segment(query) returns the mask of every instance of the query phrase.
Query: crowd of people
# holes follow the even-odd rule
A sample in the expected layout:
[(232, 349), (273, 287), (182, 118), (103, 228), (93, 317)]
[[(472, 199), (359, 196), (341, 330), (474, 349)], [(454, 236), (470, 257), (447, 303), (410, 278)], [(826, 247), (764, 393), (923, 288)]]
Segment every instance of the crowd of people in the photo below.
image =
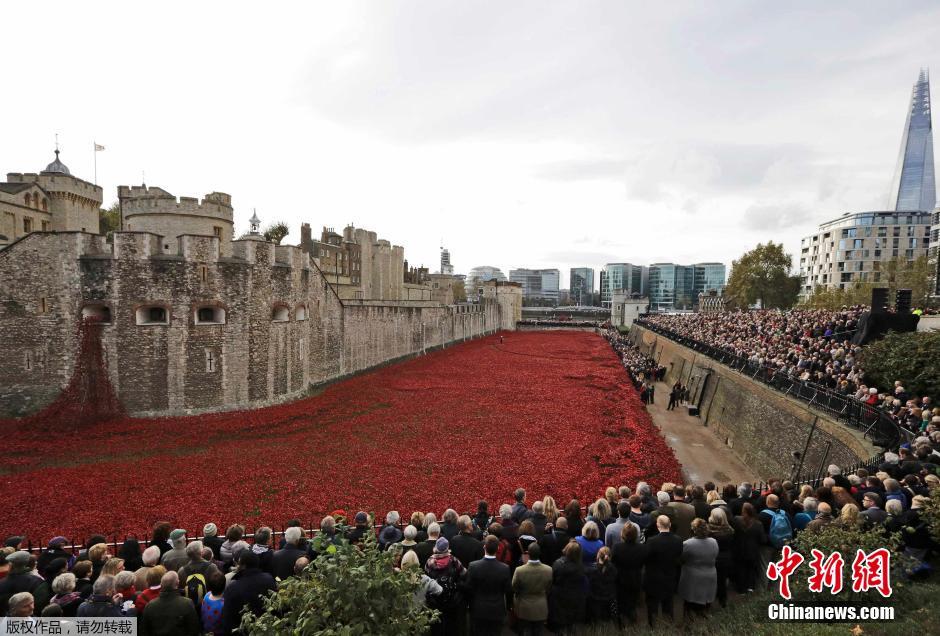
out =
[(157, 523), (145, 549), (135, 538), (114, 549), (100, 536), (91, 538), (81, 550), (66, 548), (64, 537), (55, 537), (39, 555), (19, 549), (25, 537), (10, 537), (0, 555), (0, 610), (5, 616), (108, 617), (137, 616), (141, 634), (229, 634), (238, 626), (243, 609), (260, 614), (264, 596), (290, 577), (300, 576), (330, 554), (322, 546), (347, 541), (365, 550), (392, 550), (394, 569), (412, 573), (420, 582), (411, 601), (440, 611), (432, 634), (500, 634), (506, 624), (523, 634), (540, 634), (544, 626), (561, 633), (582, 622), (636, 623), (641, 604), (651, 627), (663, 616), (672, 621), (676, 599), (684, 603), (683, 620), (694, 620), (714, 604), (725, 605), (731, 588), (744, 595), (767, 586), (766, 567), (800, 532), (817, 532), (829, 525), (900, 532), (905, 553), (924, 564), (934, 547), (923, 511), (931, 490), (940, 486), (932, 464), (940, 464), (940, 450), (924, 437), (916, 442), (930, 447), (930, 467), (909, 454), (889, 455), (874, 475), (862, 470), (847, 476), (835, 465), (817, 488), (774, 479), (762, 493), (748, 483), (687, 485), (664, 483), (656, 490), (648, 483), (611, 488), (584, 509), (576, 499), (561, 507), (550, 495), (530, 503), (521, 488), (493, 514), (485, 500), (467, 515), (448, 509), (442, 514), (415, 512), (405, 521), (396, 511), (389, 512), (379, 528), (365, 511), (354, 514), (348, 527), (342, 517), (323, 517), (315, 540), (294, 521), (278, 541), (269, 527), (258, 528), (250, 539), (241, 525), (231, 525), (221, 537), (214, 523), (205, 524), (200, 537), (190, 541), (189, 531)]
[(868, 382), (859, 360), (861, 346), (852, 344), (860, 316), (867, 308), (859, 305), (835, 311), (812, 309), (745, 311), (645, 316), (647, 322), (685, 337), (717, 348), (800, 382), (814, 384), (881, 409), (901, 427), (915, 435), (925, 432), (929, 423), (940, 423), (940, 412), (931, 396), (918, 396), (907, 390), (901, 380), (896, 380), (892, 387), (877, 387)]

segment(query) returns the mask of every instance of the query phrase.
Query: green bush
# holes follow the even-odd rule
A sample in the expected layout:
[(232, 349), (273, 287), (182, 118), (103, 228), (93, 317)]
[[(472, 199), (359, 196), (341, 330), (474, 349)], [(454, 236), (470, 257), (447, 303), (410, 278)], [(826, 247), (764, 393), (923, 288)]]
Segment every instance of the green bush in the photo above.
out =
[(931, 332), (899, 333), (890, 333), (883, 338), (866, 346), (862, 352), (861, 363), (866, 372), (866, 383), (884, 390), (892, 389), (895, 380), (901, 380), (909, 393), (920, 396), (940, 396), (940, 330)]
[(277, 591), (265, 600), (265, 613), (258, 618), (247, 612), (242, 617), (241, 632), (248, 634), (309, 634), (315, 636), (387, 635), (392, 636), (426, 633), (437, 613), (413, 602), (413, 595), (419, 584), (420, 572), (399, 573), (393, 569), (394, 554), (390, 551), (382, 552), (377, 549), (374, 536), (369, 533), (362, 550), (344, 541), (337, 545), (315, 547), (325, 549), (302, 575), (281, 582)]

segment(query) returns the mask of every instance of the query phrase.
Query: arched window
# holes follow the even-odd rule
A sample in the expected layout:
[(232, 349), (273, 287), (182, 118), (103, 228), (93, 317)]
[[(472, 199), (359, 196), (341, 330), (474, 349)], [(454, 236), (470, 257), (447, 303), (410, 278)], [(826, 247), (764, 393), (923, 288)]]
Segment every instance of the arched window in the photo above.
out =
[(41, 207), (43, 211), (48, 211), (47, 199), (43, 198), (41, 203)]
[(272, 312), (272, 322), (289, 322), (289, 308), (285, 305), (274, 305)]
[(295, 308), (295, 321), (302, 321), (306, 320), (307, 314), (306, 307), (303, 303)]
[(136, 312), (136, 325), (169, 325), (169, 312), (165, 306), (149, 305), (138, 308)]
[(31, 207), (32, 203), (32, 197), (30, 193), (25, 194), (25, 203), (26, 207)]
[(220, 307), (210, 306), (201, 306), (196, 308), (195, 315), (195, 324), (199, 325), (212, 324), (225, 324), (226, 320), (226, 310)]
[(82, 307), (82, 319), (90, 318), (98, 322), (106, 324), (110, 324), (112, 320), (111, 312), (109, 306), (98, 304), (87, 304)]

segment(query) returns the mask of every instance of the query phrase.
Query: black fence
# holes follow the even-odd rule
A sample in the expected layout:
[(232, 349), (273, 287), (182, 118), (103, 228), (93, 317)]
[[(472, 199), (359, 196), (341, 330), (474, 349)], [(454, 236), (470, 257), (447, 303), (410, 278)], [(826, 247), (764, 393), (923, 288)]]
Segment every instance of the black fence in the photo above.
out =
[(745, 357), (685, 336), (641, 318), (634, 321), (639, 325), (736, 370), (786, 395), (807, 403), (810, 407), (826, 413), (844, 424), (862, 432), (874, 445), (887, 449), (895, 449), (904, 437), (902, 430), (894, 420), (880, 409), (870, 406), (850, 396), (843, 395), (817, 384), (802, 381), (768, 365), (761, 365)]

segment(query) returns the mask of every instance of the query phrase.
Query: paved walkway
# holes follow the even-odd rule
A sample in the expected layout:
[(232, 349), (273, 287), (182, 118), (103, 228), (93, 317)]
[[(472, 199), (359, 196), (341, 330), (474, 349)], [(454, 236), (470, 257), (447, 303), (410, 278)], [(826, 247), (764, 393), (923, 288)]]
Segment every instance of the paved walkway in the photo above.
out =
[(701, 418), (688, 415), (687, 406), (680, 406), (668, 412), (667, 408), (671, 386), (658, 381), (655, 392), (655, 403), (647, 407), (655, 424), (659, 427), (681, 464), (683, 476), (687, 483), (700, 485), (707, 481), (713, 481), (720, 486), (729, 483), (737, 484), (746, 481), (751, 481), (756, 478), (756, 472), (747, 467), (709, 428), (705, 427)]

